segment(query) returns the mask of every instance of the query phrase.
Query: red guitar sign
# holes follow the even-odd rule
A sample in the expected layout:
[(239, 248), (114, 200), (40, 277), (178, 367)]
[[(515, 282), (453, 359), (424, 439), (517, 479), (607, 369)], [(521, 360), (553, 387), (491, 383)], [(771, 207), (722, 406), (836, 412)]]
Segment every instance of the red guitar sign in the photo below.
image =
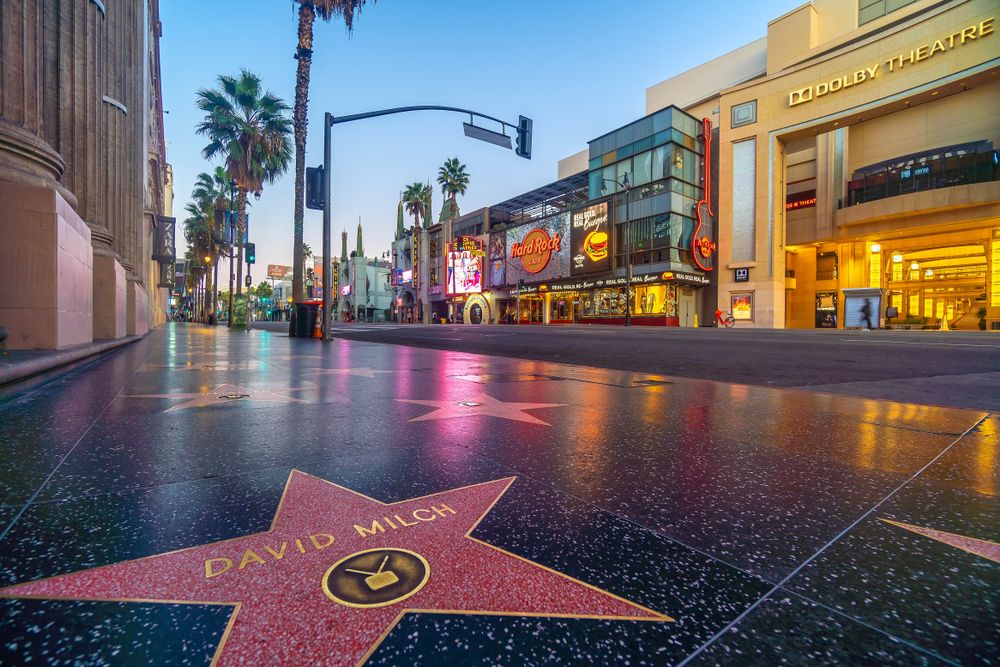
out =
[[(709, 236), (699, 236), (703, 223), (702, 213), (703, 207), (709, 216), (714, 216), (711, 206), (711, 159), (712, 125), (708, 118), (703, 118), (704, 160), (703, 198), (696, 205), (697, 224), (692, 239), (692, 255), (697, 266), (704, 271), (712, 271), (715, 267), (706, 265), (718, 247)], [(706, 260), (706, 264), (702, 263), (702, 259)]]

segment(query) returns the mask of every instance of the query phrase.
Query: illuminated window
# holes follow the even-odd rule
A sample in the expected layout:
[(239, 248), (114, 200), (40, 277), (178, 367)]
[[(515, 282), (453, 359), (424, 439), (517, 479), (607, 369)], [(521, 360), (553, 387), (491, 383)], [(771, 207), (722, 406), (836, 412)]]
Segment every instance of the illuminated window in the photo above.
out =
[(990, 288), (991, 294), (990, 303), (992, 307), (1000, 307), (1000, 230), (994, 230), (993, 234)]

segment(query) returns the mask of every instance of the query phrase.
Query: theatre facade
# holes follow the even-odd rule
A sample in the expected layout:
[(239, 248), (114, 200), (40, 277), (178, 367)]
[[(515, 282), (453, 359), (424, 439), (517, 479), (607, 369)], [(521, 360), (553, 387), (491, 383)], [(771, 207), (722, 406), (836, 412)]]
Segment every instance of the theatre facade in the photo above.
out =
[(861, 309), (866, 301), (881, 325), (925, 328), (1000, 329), (1000, 186), (997, 149), (1000, 139), (1000, 40), (996, 32), (997, 2), (988, 0), (889, 2), (815, 0), (769, 23), (764, 53), (751, 49), (765, 70), (741, 84), (721, 89), (717, 99), (719, 138), (719, 303), (724, 310), (732, 309), (744, 325), (761, 327), (834, 328), (864, 326)]

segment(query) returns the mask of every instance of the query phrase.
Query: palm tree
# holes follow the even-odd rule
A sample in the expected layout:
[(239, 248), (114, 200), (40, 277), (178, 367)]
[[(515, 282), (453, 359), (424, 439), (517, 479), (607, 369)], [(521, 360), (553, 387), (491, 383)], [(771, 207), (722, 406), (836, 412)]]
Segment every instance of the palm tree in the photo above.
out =
[(425, 220), (432, 213), (426, 207), (428, 195), (426, 191), (430, 189), (429, 185), (418, 182), (406, 186), (402, 195), (402, 202), (406, 212), (414, 217), (414, 226), (419, 226), (421, 218)]
[(298, 44), (296, 55), (297, 63), (294, 109), (295, 172), (295, 183), (293, 261), (293, 300), (302, 301), (304, 294), (304, 257), (302, 253), (303, 238), (305, 154), (307, 131), (307, 110), (313, 42), (313, 25), (317, 16), (327, 22), (338, 15), (342, 17), (348, 33), (352, 32), (355, 15), (359, 13), (367, 0), (292, 0), (299, 3)]
[(439, 169), (437, 183), (441, 186), (442, 194), (450, 199), (451, 219), (453, 223), (458, 214), (457, 195), (466, 193), (470, 181), (470, 177), (464, 165), (456, 157), (446, 160)]
[[(216, 229), (216, 212), (220, 210), (228, 210), (230, 206), (230, 186), (231, 180), (224, 167), (218, 166), (210, 173), (204, 172), (197, 175), (191, 198), (205, 215), (213, 230), (213, 235), (221, 234), (221, 230)], [(209, 254), (212, 258), (214, 273), (212, 280), (214, 289), (211, 293), (213, 297), (218, 287), (215, 283), (218, 277), (218, 264), (224, 252), (228, 254), (229, 250), (228, 244), (218, 244), (214, 241), (209, 248)], [(210, 297), (210, 312), (214, 312), (216, 305), (215, 299)]]
[(245, 233), (247, 196), (251, 191), (258, 198), (265, 183), (271, 183), (286, 170), (291, 157), (290, 137), (292, 124), (286, 113), (290, 108), (272, 92), (263, 92), (260, 78), (245, 69), (236, 77), (222, 75), (218, 77), (219, 89), (200, 89), (197, 94), (197, 106), (206, 113), (204, 120), (196, 126), (196, 131), (207, 136), (211, 141), (202, 151), (205, 159), (223, 156), (227, 172), (235, 182), (238, 195), (237, 241), (238, 247), (237, 296), (242, 292), (242, 272), (243, 238)]
[(190, 259), (188, 265), (190, 274), (199, 278), (203, 272), (206, 276), (206, 288), (204, 294), (200, 295), (205, 301), (195, 312), (208, 312), (207, 300), (212, 288), (209, 268), (211, 260), (207, 264), (203, 261), (205, 257), (213, 258), (211, 235), (212, 219), (197, 203), (189, 202), (185, 207), (185, 212), (189, 215), (183, 222), (184, 235), (187, 242)]

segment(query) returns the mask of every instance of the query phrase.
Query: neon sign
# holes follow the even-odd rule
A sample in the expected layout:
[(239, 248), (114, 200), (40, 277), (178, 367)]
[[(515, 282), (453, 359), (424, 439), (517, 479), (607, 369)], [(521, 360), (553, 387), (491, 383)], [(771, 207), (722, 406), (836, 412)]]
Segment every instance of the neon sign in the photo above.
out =
[(692, 236), (692, 254), (695, 264), (704, 271), (711, 271), (715, 268), (702, 263), (702, 259), (709, 260), (717, 247), (710, 237), (704, 235), (699, 237), (699, 232), (703, 224), (702, 212), (703, 206), (709, 216), (714, 217), (714, 213), (711, 209), (711, 169), (710, 165), (711, 157), (712, 125), (708, 118), (703, 118), (702, 122), (704, 142), (704, 185), (702, 199), (696, 205), (697, 225)]

